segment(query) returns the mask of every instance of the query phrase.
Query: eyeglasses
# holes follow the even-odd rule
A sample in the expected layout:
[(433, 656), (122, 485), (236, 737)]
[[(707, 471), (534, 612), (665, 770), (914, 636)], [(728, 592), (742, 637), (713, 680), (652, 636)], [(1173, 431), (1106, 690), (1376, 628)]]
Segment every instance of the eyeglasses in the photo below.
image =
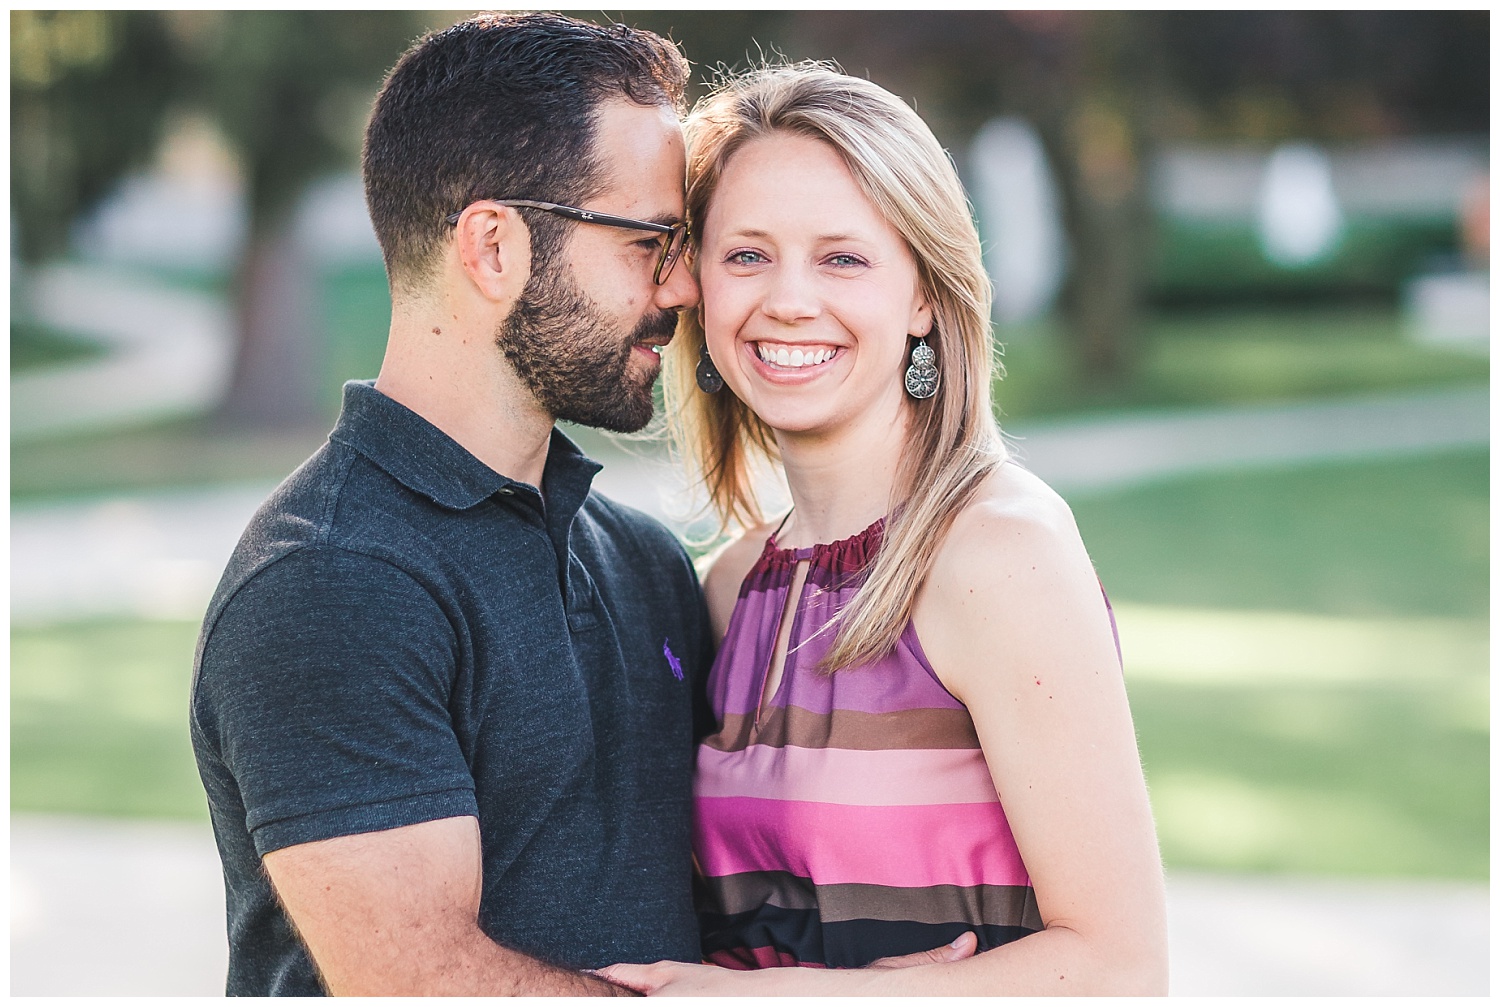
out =
[[(517, 199), (492, 200), (500, 205), (531, 208), (558, 214), (576, 221), (613, 227), (654, 232), (665, 235), (653, 275), (653, 282), (657, 285), (665, 284), (681, 254), (688, 236), (688, 225), (684, 223), (667, 225), (621, 217), (549, 202)], [(456, 225), (463, 211), (458, 211), (444, 218), (449, 225)]]

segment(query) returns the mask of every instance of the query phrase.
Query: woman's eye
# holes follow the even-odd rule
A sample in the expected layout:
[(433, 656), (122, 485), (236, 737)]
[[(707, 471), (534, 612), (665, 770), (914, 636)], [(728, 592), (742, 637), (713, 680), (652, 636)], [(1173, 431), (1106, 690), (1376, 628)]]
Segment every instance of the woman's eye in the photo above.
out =
[(765, 261), (764, 256), (757, 252), (752, 250), (739, 250), (729, 254), (725, 261), (730, 264), (739, 265), (753, 265)]
[(849, 253), (843, 253), (831, 256), (827, 260), (830, 265), (844, 267), (865, 265), (864, 260), (857, 256)]

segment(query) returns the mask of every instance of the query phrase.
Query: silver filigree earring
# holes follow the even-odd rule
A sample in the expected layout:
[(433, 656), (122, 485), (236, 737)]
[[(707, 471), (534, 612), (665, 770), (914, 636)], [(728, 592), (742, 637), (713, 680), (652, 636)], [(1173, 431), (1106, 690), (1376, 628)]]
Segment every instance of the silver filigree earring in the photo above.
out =
[(701, 349), (699, 362), (695, 371), (696, 382), (700, 390), (708, 394), (715, 394), (722, 390), (724, 383), (722, 377), (717, 370), (705, 344)]
[(934, 350), (928, 346), (925, 334), (912, 349), (909, 365), (905, 372), (904, 381), (906, 391), (913, 399), (924, 400), (933, 397), (937, 392), (939, 385), (939, 372), (935, 365), (936, 356)]

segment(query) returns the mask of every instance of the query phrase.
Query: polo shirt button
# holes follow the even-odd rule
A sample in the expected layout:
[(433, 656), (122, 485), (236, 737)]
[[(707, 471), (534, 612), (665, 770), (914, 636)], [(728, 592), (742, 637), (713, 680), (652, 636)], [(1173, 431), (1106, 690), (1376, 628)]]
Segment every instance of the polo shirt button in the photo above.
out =
[(514, 490), (508, 487), (504, 487), (499, 490), (500, 494), (504, 495), (509, 496), (514, 494)]

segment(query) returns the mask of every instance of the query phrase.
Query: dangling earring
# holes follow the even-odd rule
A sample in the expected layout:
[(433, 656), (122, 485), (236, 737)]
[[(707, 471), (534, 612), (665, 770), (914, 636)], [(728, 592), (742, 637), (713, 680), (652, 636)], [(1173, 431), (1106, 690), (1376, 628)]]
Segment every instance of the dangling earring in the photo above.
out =
[(698, 387), (707, 394), (715, 394), (722, 390), (724, 383), (711, 358), (705, 345), (701, 347), (700, 358), (695, 374)]
[(925, 334), (912, 349), (909, 365), (905, 372), (904, 381), (906, 391), (913, 399), (924, 400), (933, 397), (938, 389), (940, 376), (935, 364), (936, 355), (932, 348), (928, 347)]

